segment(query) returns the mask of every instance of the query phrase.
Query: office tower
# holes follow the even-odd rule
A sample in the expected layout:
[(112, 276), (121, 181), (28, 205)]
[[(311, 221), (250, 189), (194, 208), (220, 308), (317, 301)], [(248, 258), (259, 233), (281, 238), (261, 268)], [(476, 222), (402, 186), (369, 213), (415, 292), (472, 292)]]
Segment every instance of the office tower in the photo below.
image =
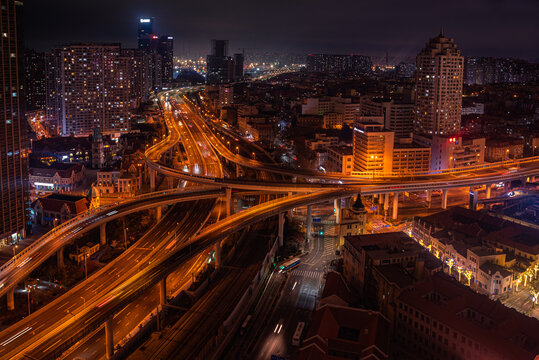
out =
[(0, 112), (0, 199), (1, 203), (0, 218), (0, 244), (13, 244), (20, 236), (24, 236), (26, 219), (27, 197), (28, 166), (27, 161), (27, 130), (23, 112), (22, 79), (22, 2), (11, 0), (1, 0), (0, 21), (1, 31), (3, 35), (0, 39), (2, 49), (1, 53), (3, 66), (2, 77), (2, 91), (0, 102), (3, 111)]
[(364, 75), (369, 74), (372, 70), (372, 62), (370, 57), (356, 54), (349, 55), (327, 54), (309, 54), (306, 61), (307, 67), (307, 71), (312, 72), (319, 72), (329, 74), (341, 74)]
[(241, 53), (236, 53), (233, 58), (234, 62), (234, 75), (235, 79), (239, 79), (243, 78), (244, 72), (244, 55)]
[(416, 107), (416, 116), (414, 124), (414, 133), (430, 136), (439, 135), (445, 136), (457, 133), (460, 129), (461, 110), (462, 106), (463, 58), (453, 40), (440, 33), (437, 37), (431, 38), (424, 48), (416, 57), (416, 84), (417, 88)]
[(34, 50), (28, 49), (24, 51), (24, 80), (25, 94), (26, 110), (43, 110), (45, 107), (45, 54), (41, 52), (37, 52)]
[(354, 165), (354, 171), (369, 172), (383, 172), (388, 173), (392, 172), (393, 153), (394, 141), (394, 132), (388, 131), (384, 129), (384, 125), (377, 123), (359, 120), (354, 123), (354, 138), (353, 143)]
[(207, 82), (211, 84), (226, 83), (232, 81), (234, 78), (234, 61), (231, 57), (227, 56), (228, 44), (228, 40), (212, 40), (212, 53), (207, 56)]
[(87, 136), (93, 133), (95, 128), (99, 128), (101, 133), (116, 136), (129, 131), (131, 81), (129, 71), (126, 67), (127, 63), (121, 56), (120, 44), (93, 44), (89, 43), (68, 45), (52, 50), (47, 57), (47, 95), (46, 114), (48, 119), (57, 122), (59, 133), (64, 136)]
[(163, 35), (159, 37), (158, 49), (157, 50), (161, 58), (162, 64), (161, 72), (162, 70), (162, 82), (166, 84), (170, 84), (173, 80), (174, 76), (173, 51), (173, 37), (169, 35)]
[(138, 27), (138, 48), (142, 50), (149, 51), (151, 50), (151, 44), (154, 33), (153, 32), (153, 18), (139, 18)]
[(212, 40), (212, 51), (211, 55), (218, 57), (226, 57), (228, 53), (228, 40)]

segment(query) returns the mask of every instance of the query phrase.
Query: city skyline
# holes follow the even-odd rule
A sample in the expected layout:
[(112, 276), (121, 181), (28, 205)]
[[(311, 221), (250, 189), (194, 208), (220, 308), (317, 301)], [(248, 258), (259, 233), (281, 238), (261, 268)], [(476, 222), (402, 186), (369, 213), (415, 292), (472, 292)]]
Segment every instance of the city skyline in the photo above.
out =
[(446, 34), (457, 41), (464, 56), (489, 56), (523, 58), (534, 61), (539, 57), (539, 52), (528, 39), (536, 38), (539, 34), (533, 18), (539, 7), (537, 2), (523, 0), (515, 2), (501, 1), (453, 2), (438, 10), (438, 4), (422, 1), (412, 8), (398, 2), (365, 5), (344, 1), (330, 7), (311, 3), (293, 4), (272, 4), (272, 7), (259, 12), (241, 3), (204, 5), (195, 3), (183, 4), (161, 1), (147, 5), (140, 1), (116, 1), (112, 4), (98, 1), (86, 4), (57, 1), (33, 4), (25, 8), (25, 47), (43, 51), (62, 44), (85, 41), (92, 42), (121, 42), (124, 47), (136, 47), (137, 18), (146, 16), (155, 18), (157, 32), (170, 34), (176, 38), (175, 55), (187, 57), (203, 56), (209, 52), (209, 40), (218, 38), (231, 39), (231, 53), (243, 48), (252, 53), (270, 52), (294, 54), (319, 53), (359, 53), (374, 56), (381, 56), (388, 52), (395, 62), (412, 57), (424, 46), (425, 40), (437, 34), (442, 25)]

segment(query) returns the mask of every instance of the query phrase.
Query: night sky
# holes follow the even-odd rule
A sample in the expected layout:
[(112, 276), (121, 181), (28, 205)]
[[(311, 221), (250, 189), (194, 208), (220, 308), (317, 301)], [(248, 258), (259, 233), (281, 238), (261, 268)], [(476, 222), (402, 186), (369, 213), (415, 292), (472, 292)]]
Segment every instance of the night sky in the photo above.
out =
[(175, 55), (191, 57), (208, 54), (211, 38), (230, 39), (229, 53), (237, 52), (239, 48), (246, 48), (246, 52), (272, 52), (299, 54), (323, 52), (334, 53), (358, 53), (377, 56), (387, 53), (396, 61), (416, 55), (428, 38), (437, 35), (442, 24), (446, 36), (453, 37), (464, 55), (517, 57), (532, 60), (539, 59), (539, 27), (537, 17), (539, 13), (539, 0), (385, 0), (368, 1), (360, 0), (279, 0), (270, 1), (243, 0), (56, 0), (25, 0), (25, 42), (27, 47), (44, 51), (63, 43), (87, 41), (104, 42), (121, 42), (124, 47), (136, 47), (137, 19), (140, 15), (155, 17), (155, 31), (160, 34), (169, 34), (175, 36)]

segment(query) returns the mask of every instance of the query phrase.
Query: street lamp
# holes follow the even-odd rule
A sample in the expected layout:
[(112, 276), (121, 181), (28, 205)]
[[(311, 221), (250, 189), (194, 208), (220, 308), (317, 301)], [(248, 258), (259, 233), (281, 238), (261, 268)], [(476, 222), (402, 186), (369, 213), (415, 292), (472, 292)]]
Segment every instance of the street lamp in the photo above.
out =
[(13, 257), (16, 258), (16, 249), (18, 246), (19, 245), (14, 245), (13, 248)]

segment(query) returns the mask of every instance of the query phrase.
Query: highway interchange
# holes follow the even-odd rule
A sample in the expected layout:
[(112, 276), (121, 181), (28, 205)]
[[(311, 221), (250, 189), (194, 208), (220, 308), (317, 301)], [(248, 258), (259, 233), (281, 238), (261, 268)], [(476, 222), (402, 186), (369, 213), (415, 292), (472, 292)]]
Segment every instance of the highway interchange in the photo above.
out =
[[(79, 219), (49, 235), (49, 239), (38, 241), (40, 245), (19, 256), (15, 263), (11, 264), (0, 272), (2, 294), (26, 277), (30, 271), (81, 232), (98, 225), (104, 215), (116, 211), (111, 217), (175, 202), (170, 198), (174, 192), (180, 201), (190, 200), (187, 206), (174, 205), (163, 218), (161, 222), (111, 264), (48, 305), (4, 331), (0, 335), (0, 357), (19, 358), (26, 354), (36, 358), (55, 358), (77, 341), (101, 328), (105, 319), (124, 312), (125, 305), (137, 307), (137, 299), (152, 293), (146, 289), (156, 289), (155, 284), (166, 275), (187, 273), (204, 259), (202, 255), (217, 241), (228, 235), (285, 211), (298, 207), (355, 195), (361, 190), (363, 194), (402, 191), (421, 191), (431, 188), (472, 186), (481, 183), (494, 183), (538, 174), (537, 160), (518, 163), (520, 167), (516, 173), (506, 164), (497, 168), (477, 169), (471, 173), (433, 175), (430, 180), (399, 181), (395, 179), (375, 180), (381, 185), (372, 185), (372, 179), (362, 179), (354, 184), (329, 183), (331, 177), (327, 178), (328, 183), (287, 183), (274, 180), (262, 181), (229, 180), (225, 177), (216, 152), (226, 159), (251, 168), (292, 176), (299, 175), (293, 171), (284, 171), (233, 152), (217, 139), (217, 134), (209, 130), (208, 123), (200, 122), (202, 115), (186, 105), (179, 104), (175, 112), (165, 109), (165, 119), (170, 130), (169, 135), (146, 153), (150, 169), (157, 170), (164, 175), (182, 180), (189, 180), (188, 184), (199, 183), (253, 190), (284, 192), (306, 192), (269, 201), (223, 219), (214, 214), (214, 223), (204, 226), (217, 203), (216, 198), (223, 194), (223, 190), (197, 186), (200, 190), (175, 189), (164, 194), (161, 203), (157, 193), (142, 200), (135, 200), (96, 211), (91, 216)], [(185, 150), (192, 174), (165, 166), (158, 158), (181, 141)], [(179, 276), (174, 282), (181, 286), (189, 277)], [(118, 321), (125, 316), (117, 315)], [(114, 337), (122, 337), (119, 332)], [(143, 265), (135, 267), (134, 263)]]

